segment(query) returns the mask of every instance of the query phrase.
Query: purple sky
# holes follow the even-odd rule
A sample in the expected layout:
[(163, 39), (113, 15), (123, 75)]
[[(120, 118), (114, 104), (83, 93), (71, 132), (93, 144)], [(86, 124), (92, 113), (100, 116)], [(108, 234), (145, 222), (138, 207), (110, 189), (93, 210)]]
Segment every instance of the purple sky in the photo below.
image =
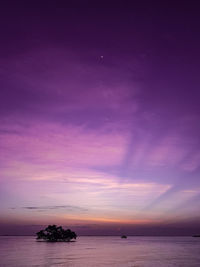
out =
[(9, 2), (1, 8), (0, 94), (0, 234), (25, 234), (32, 233), (43, 225), (55, 223), (69, 226), (80, 234), (118, 234), (125, 231), (131, 234), (191, 234), (200, 230), (200, 107), (199, 103), (200, 99), (200, 56), (199, 7), (189, 4), (167, 4), (153, 5), (149, 2), (138, 4), (119, 3), (111, 4), (82, 2), (72, 6), (69, 2), (47, 1)]

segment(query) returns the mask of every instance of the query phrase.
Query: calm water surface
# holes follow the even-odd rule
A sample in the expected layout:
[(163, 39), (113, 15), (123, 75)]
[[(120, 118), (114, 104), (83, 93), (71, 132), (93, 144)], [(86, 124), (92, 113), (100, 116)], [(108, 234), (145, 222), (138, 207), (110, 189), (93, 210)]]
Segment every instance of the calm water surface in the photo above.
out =
[(128, 237), (128, 239), (122, 239), (119, 237), (78, 237), (77, 242), (65, 243), (56, 243), (36, 242), (34, 237), (0, 237), (0, 266), (18, 266), (22, 267), (35, 266), (59, 266), (76, 267), (107, 266), (156, 267), (170, 266), (191, 267), (200, 267), (200, 238), (184, 237)]

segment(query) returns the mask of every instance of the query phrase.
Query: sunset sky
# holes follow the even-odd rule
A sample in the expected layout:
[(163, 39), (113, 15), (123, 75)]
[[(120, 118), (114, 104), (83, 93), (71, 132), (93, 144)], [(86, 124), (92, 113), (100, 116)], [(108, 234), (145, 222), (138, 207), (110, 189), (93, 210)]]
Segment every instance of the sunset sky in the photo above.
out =
[(195, 234), (200, 233), (200, 55), (199, 10), (197, 6), (182, 3), (179, 5), (147, 2), (133, 3), (137, 1), (115, 3), (111, 1), (106, 4), (99, 1), (91, 3), (83, 1), (73, 5), (68, 1), (27, 1), (25, 5), (20, 1), (7, 1), (1, 9), (0, 90), (0, 234), (31, 234), (43, 225), (54, 224), (68, 226), (81, 234), (120, 234), (125, 231), (129, 234)]

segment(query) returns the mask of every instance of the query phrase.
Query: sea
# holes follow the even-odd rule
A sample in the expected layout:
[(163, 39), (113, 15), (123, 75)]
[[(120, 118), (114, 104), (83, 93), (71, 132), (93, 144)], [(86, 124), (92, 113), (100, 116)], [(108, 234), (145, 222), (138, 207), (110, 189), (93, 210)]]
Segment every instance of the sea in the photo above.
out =
[(52, 266), (83, 267), (104, 267), (111, 266), (119, 267), (123, 266), (136, 267), (175, 267), (200, 267), (200, 238), (188, 237), (157, 237), (131, 236), (126, 239), (122, 239), (117, 236), (108, 236), (104, 237), (90, 236), (79, 236), (75, 242), (64, 243), (62, 242), (55, 243), (43, 242), (37, 242), (35, 237), (30, 236), (26, 237), (18, 236), (0, 236), (0, 266), (4, 267), (16, 267), (43, 266), (48, 267)]

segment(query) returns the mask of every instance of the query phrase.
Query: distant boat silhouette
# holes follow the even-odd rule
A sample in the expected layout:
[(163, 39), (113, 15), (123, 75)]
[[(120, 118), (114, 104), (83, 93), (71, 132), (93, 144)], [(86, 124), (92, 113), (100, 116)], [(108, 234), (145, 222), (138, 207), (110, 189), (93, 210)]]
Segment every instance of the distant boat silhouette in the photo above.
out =
[(126, 235), (122, 235), (121, 238), (126, 239), (128, 237)]
[(200, 237), (200, 235), (194, 235), (191, 237)]

